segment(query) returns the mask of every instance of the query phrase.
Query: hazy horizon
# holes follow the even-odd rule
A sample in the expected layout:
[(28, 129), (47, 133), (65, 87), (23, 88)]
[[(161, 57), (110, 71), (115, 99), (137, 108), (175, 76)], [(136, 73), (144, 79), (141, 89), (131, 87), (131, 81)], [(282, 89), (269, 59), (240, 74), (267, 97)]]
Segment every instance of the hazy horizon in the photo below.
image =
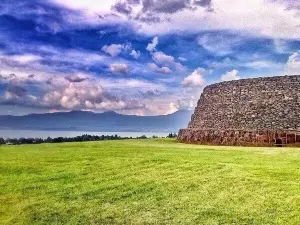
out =
[(64, 113), (81, 112), (90, 112), (96, 114), (111, 113), (115, 113), (120, 115), (129, 116), (139, 116), (143, 117), (152, 116), (160, 116), (171, 115), (176, 113), (185, 111), (192, 112), (194, 111), (191, 109), (181, 109), (174, 112), (166, 114), (156, 115), (144, 115), (128, 114), (124, 114), (120, 112), (117, 112), (112, 110), (100, 112), (99, 111), (87, 110), (61, 110), (57, 111), (41, 112), (30, 112), (28, 113), (24, 112), (20, 112), (17, 114), (9, 115), (11, 114), (2, 114), (6, 112), (4, 111), (5, 112), (0, 112), (0, 116), (23, 116), (35, 114), (43, 114)]

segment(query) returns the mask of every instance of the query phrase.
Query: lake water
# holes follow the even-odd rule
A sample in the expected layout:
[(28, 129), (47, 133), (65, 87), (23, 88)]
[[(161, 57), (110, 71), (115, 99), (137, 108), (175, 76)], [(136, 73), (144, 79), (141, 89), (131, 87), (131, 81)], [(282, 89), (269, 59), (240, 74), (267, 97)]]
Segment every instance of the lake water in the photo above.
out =
[(54, 138), (57, 137), (71, 137), (80, 136), (84, 134), (95, 135), (99, 136), (102, 135), (113, 135), (117, 134), (118, 136), (125, 137), (138, 137), (144, 135), (148, 137), (152, 137), (154, 135), (160, 137), (165, 137), (169, 134), (168, 133), (160, 132), (98, 132), (76, 131), (53, 131), (33, 130), (0, 130), (0, 137), (5, 138), (22, 138), (20, 137), (27, 138), (42, 138), (44, 139), (48, 137)]

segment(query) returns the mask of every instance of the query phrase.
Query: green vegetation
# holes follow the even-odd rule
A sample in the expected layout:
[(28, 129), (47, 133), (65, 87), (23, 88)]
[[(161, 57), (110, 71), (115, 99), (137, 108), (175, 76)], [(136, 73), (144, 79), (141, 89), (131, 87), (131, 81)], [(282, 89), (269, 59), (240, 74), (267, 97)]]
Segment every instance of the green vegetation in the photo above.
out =
[(300, 224), (300, 149), (290, 148), (213, 147), (181, 144), (172, 139), (148, 139), (146, 140), (133, 140), (31, 145), (11, 146), (0, 146), (0, 224), (163, 224)]

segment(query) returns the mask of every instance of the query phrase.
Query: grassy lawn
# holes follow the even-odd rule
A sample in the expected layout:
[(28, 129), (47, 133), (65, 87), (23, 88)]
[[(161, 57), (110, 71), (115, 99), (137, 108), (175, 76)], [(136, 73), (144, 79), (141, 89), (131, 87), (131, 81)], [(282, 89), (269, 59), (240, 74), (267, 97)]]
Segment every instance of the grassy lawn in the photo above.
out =
[(170, 139), (156, 139), (154, 140), (139, 140), (109, 141), (86, 143), (74, 143), (10, 146), (0, 146), (0, 224), (162, 224), (300, 224), (300, 148), (257, 148), (201, 146), (182, 144)]

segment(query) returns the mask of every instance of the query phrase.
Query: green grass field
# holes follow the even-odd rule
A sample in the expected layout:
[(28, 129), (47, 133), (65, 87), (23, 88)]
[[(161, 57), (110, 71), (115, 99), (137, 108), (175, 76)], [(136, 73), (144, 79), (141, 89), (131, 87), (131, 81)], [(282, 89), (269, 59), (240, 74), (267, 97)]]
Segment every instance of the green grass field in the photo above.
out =
[(100, 142), (11, 146), (0, 146), (0, 224), (167, 224), (300, 224), (300, 148), (266, 148), (202, 146), (181, 144), (171, 139), (143, 140), (106, 141)]

